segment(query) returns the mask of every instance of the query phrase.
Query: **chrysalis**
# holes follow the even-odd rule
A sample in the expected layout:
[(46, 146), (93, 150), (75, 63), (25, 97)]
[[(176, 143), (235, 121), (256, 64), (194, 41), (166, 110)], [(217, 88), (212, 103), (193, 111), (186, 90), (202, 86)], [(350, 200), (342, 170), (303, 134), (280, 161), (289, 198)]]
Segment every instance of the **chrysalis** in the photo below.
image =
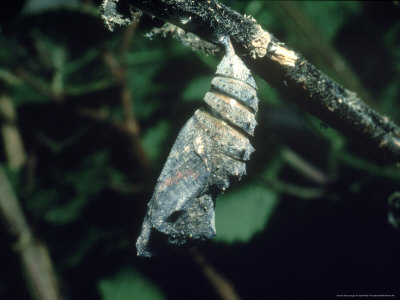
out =
[(167, 249), (210, 239), (216, 236), (214, 206), (214, 198), (219, 191), (223, 191), (230, 186), (230, 181), (239, 181), (246, 172), (245, 161), (249, 160), (250, 155), (254, 150), (250, 143), (248, 138), (253, 135), (256, 124), (255, 115), (258, 108), (258, 101), (255, 82), (249, 70), (235, 53), (228, 37), (223, 40), (226, 52), (217, 69), (216, 74), (211, 83), (211, 91), (206, 94), (204, 99), (205, 103), (204, 107), (198, 109), (181, 130), (173, 146), (159, 178), (152, 198), (149, 202), (141, 233), (136, 244), (138, 255), (149, 257), (155, 254), (166, 251)]

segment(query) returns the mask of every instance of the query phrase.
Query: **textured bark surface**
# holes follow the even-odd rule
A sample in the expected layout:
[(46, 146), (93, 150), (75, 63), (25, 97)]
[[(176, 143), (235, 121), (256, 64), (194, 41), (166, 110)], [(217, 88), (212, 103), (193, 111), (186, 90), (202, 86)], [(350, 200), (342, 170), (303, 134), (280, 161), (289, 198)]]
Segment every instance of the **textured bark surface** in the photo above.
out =
[[(385, 117), (370, 108), (354, 93), (341, 86), (320, 71), (297, 53), (289, 49), (261, 27), (252, 17), (242, 15), (221, 4), (214, 0), (187, 1), (169, 0), (146, 1), (142, 0), (120, 0), (117, 4), (111, 0), (105, 0), (103, 4), (103, 16), (106, 20), (108, 15), (113, 16), (113, 7), (128, 18), (128, 13), (135, 8), (165, 20), (212, 43), (217, 44), (225, 35), (229, 35), (238, 53), (246, 55), (242, 58), (252, 71), (260, 76), (283, 94), (287, 99), (296, 103), (328, 124), (344, 133), (361, 141), (383, 158), (390, 162), (400, 162), (400, 130), (398, 126)], [(113, 25), (124, 25), (114, 21)]]

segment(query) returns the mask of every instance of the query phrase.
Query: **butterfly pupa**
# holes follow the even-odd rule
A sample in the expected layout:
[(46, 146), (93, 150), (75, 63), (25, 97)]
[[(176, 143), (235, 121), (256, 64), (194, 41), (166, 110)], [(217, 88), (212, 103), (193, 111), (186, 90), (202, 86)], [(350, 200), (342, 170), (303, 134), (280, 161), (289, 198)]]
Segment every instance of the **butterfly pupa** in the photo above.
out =
[(205, 95), (203, 107), (197, 110), (180, 131), (157, 182), (153, 196), (149, 202), (139, 238), (136, 243), (138, 255), (148, 257), (186, 244), (190, 244), (211, 239), (216, 236), (214, 207), (215, 203), (215, 196), (229, 187), (232, 181), (239, 181), (246, 172), (246, 162), (254, 150), (249, 141), (249, 137), (253, 135), (257, 124), (255, 117), (258, 107), (258, 101), (255, 81), (249, 70), (236, 54), (228, 37), (222, 41), (225, 48), (225, 55), (217, 67), (216, 76), (212, 79), (210, 92)]

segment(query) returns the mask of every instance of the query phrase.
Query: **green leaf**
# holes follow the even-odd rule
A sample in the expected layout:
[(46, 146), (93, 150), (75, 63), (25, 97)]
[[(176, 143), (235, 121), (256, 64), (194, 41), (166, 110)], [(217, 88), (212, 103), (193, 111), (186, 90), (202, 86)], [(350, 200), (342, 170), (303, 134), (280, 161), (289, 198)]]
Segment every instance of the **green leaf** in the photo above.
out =
[(188, 101), (202, 101), (206, 93), (210, 90), (210, 86), (212, 79), (215, 75), (209, 75), (205, 76), (199, 77), (193, 80), (191, 80), (189, 84), (185, 89), (182, 96), (183, 100)]
[(109, 153), (104, 150), (94, 153), (83, 160), (78, 167), (68, 172), (60, 173), (55, 172), (53, 176), (58, 187), (50, 188), (43, 186), (39, 186), (36, 192), (28, 199), (26, 204), (28, 208), (32, 213), (41, 217), (48, 222), (57, 225), (65, 225), (78, 219), (85, 208), (96, 195), (106, 186), (122, 183), (125, 181), (125, 176), (119, 171), (111, 166), (108, 157)]
[(98, 289), (103, 300), (127, 300), (125, 299), (133, 300), (137, 299), (144, 300), (155, 300), (166, 299), (161, 290), (154, 284), (137, 271), (131, 268), (125, 268), (116, 274), (114, 277), (106, 279), (101, 279), (98, 283)]
[(277, 195), (265, 187), (253, 184), (228, 192), (219, 198), (216, 205), (216, 225), (217, 235), (215, 240), (218, 242), (224, 242), (230, 244), (236, 242), (247, 242), (257, 233), (264, 229), (273, 212), (278, 200)]
[(58, 0), (54, 1), (42, 0), (28, 0), (25, 5), (24, 9), (24, 13), (29, 14), (40, 13), (53, 9), (58, 9), (64, 6), (70, 5), (68, 6), (78, 5), (79, 0)]
[[(16, 85), (11, 87), (11, 89), (13, 97), (13, 101), (16, 108), (25, 104), (44, 103), (48, 102), (49, 98), (31, 87), (25, 84), (20, 84), (22, 85)], [(48, 85), (46, 83), (39, 79), (36, 81), (40, 81), (44, 86)]]
[(148, 120), (161, 105), (163, 99), (162, 90), (166, 88), (160, 82), (155, 79), (156, 76), (159, 71), (161, 64), (156, 64), (152, 65), (148, 65), (134, 68), (134, 71), (128, 72), (128, 81), (129, 87), (132, 92), (134, 96), (134, 100), (133, 105), (135, 109), (135, 115), (138, 120)]
[(43, 216), (47, 210), (51, 209), (52, 206), (56, 200), (60, 198), (59, 192), (58, 192), (56, 188), (47, 188), (49, 189), (43, 188), (38, 188), (36, 192), (34, 193), (26, 200), (25, 205), (28, 211), (33, 214), (37, 216)]
[(283, 103), (280, 101), (280, 97), (276, 90), (263, 80), (258, 77), (255, 78), (258, 90), (257, 91), (257, 95), (260, 101), (262, 101), (271, 105), (280, 105)]
[(78, 243), (74, 244), (72, 251), (70, 251), (68, 257), (65, 262), (65, 265), (69, 268), (76, 268), (80, 264), (90, 251), (100, 239), (103, 235), (103, 232), (90, 228), (89, 230), (85, 230), (85, 238)]
[(72, 199), (63, 205), (59, 205), (50, 209), (44, 213), (44, 219), (50, 223), (58, 225), (62, 225), (73, 222), (80, 216), (83, 209), (88, 203), (88, 199), (83, 196), (79, 196)]
[(167, 138), (170, 129), (170, 125), (166, 120), (161, 121), (153, 127), (148, 129), (145, 133), (142, 138), (142, 144), (145, 151), (149, 159), (153, 165), (158, 161), (162, 153), (163, 147)]
[(324, 37), (325, 36), (328, 40), (333, 40), (335, 36), (338, 32), (341, 26), (350, 18), (357, 14), (361, 11), (362, 7), (361, 3), (356, 1), (326, 1), (321, 5), (316, 5), (312, 1), (308, 1), (300, 2), (299, 0), (298, 4), (310, 18), (315, 25), (318, 26), (318, 29)]
[[(130, 67), (131, 66), (145, 66), (159, 63), (165, 60), (165, 56), (166, 56), (163, 49), (151, 49), (147, 48), (144, 50), (136, 50), (135, 52), (129, 53), (127, 55), (127, 61)], [(149, 42), (147, 40), (143, 42), (147, 42)]]

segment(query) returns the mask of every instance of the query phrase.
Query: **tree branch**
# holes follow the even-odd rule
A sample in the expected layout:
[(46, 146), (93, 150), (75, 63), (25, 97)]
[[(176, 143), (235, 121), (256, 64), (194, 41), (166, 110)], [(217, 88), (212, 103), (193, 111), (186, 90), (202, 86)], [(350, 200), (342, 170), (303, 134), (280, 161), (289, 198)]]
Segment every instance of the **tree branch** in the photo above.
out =
[(218, 45), (223, 36), (229, 35), (238, 53), (245, 55), (243, 59), (251, 70), (269, 83), (289, 100), (294, 102), (323, 121), (344, 133), (365, 143), (391, 162), (400, 162), (400, 128), (386, 117), (381, 115), (369, 107), (354, 93), (341, 86), (323, 73), (297, 53), (288, 48), (266, 31), (250, 16), (243, 16), (215, 0), (180, 1), (176, 0), (120, 0), (116, 2), (112, 0), (104, 0), (102, 7), (102, 14), (108, 25), (125, 25), (129, 18), (128, 13), (136, 8), (176, 25), (186, 31), (191, 32), (208, 41)]
[(140, 21), (140, 15), (138, 14), (133, 22), (126, 28), (121, 45), (120, 53), (121, 55), (122, 63), (118, 61), (117, 57), (110, 52), (105, 52), (103, 57), (106, 65), (108, 66), (121, 91), (121, 102), (123, 111), (125, 115), (125, 126), (131, 137), (132, 148), (139, 164), (144, 171), (145, 178), (146, 182), (150, 177), (150, 163), (141, 143), (140, 138), (140, 127), (134, 115), (132, 104), (132, 94), (129, 88), (128, 84), (126, 68), (126, 54), (129, 49), (132, 37)]
[(194, 247), (190, 251), (194, 260), (202, 270), (204, 275), (213, 287), (218, 294), (222, 300), (239, 300), (241, 299), (231, 282), (216, 270), (213, 265), (209, 263), (204, 255), (200, 252), (198, 248)]
[(8, 95), (4, 94), (0, 96), (0, 129), (4, 144), (4, 151), (7, 158), (7, 162), (12, 169), (18, 169), (22, 167), (26, 161), (26, 154), (24, 148), (22, 139), (17, 127), (17, 117), (14, 105), (11, 98)]
[(62, 299), (53, 267), (48, 251), (45, 245), (36, 240), (27, 223), (17, 198), (7, 177), (0, 165), (0, 219), (4, 224), (8, 234), (16, 240), (14, 248), (18, 254), (21, 262), (22, 270), (24, 271), (25, 279), (33, 300), (58, 300)]

